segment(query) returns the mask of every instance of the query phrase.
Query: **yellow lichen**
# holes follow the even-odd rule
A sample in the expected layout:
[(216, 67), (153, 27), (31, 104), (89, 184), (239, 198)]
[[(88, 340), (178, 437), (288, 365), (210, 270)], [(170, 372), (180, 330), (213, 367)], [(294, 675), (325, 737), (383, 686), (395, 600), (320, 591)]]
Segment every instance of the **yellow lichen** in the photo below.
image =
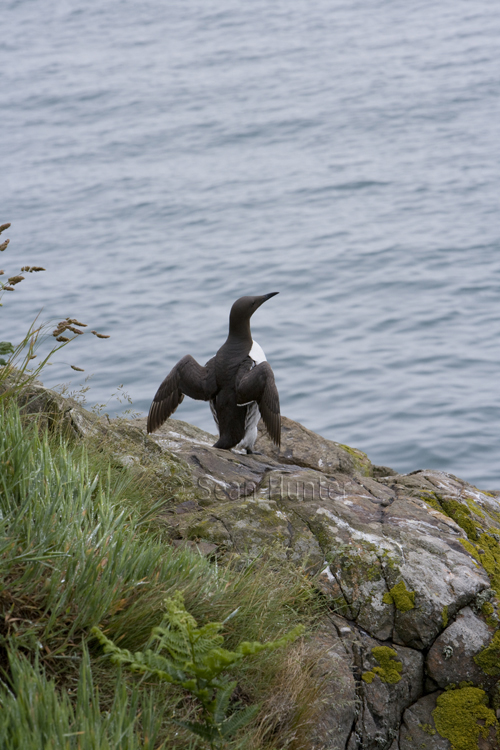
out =
[(371, 670), (366, 672), (362, 675), (362, 679), (368, 683), (372, 682), (377, 674), (383, 682), (390, 684), (394, 684), (400, 681), (402, 669), (402, 663), (396, 660), (397, 652), (389, 647), (382, 646), (371, 648), (372, 654), (380, 666), (376, 666)]
[(476, 663), (487, 675), (496, 676), (500, 675), (500, 630), (494, 634), (491, 643), (473, 658)]
[(443, 513), (443, 509), (435, 493), (427, 491), (420, 495), (420, 498), (429, 505), (435, 510), (439, 512)]
[(445, 605), (442, 610), (442, 620), (443, 628), (446, 628), (448, 624), (448, 607), (449, 606)]
[(476, 541), (477, 539), (477, 534), (475, 525), (472, 519), (470, 518), (471, 512), (469, 508), (456, 500), (442, 500), (442, 506), (447, 515), (455, 521), (466, 533), (469, 539)]
[(479, 508), (477, 504), (473, 499), (474, 498), (466, 497), (465, 500), (469, 508), (469, 510), (481, 518), (484, 519), (486, 518), (485, 513)]
[(401, 581), (383, 595), (383, 602), (387, 604), (394, 604), (399, 611), (406, 612), (414, 608), (415, 608), (415, 592), (407, 590), (404, 581)]
[(437, 699), (437, 704), (432, 714), (437, 731), (441, 736), (449, 740), (452, 750), (478, 750), (478, 741), (480, 737), (487, 738), (489, 733), (489, 727), (498, 726), (494, 711), (488, 708), (488, 700), (485, 692), (479, 688), (471, 687), (465, 687), (457, 690), (449, 690), (440, 695)]
[(431, 736), (433, 736), (436, 734), (436, 730), (429, 724), (419, 724), (419, 727), (427, 734)]
[(490, 579), (491, 586), (495, 591), (498, 597), (500, 597), (500, 545), (495, 539), (488, 534), (482, 533), (476, 543), (462, 539), (459, 540), (472, 557), (480, 563), (486, 571)]

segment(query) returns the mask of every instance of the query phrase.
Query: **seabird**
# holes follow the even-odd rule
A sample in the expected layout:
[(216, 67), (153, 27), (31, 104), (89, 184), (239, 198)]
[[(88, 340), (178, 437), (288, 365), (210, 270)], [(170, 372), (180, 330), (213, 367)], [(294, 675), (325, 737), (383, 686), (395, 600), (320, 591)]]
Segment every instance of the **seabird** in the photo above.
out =
[(154, 432), (173, 414), (186, 395), (194, 399), (208, 401), (219, 430), (219, 438), (214, 447), (229, 450), (234, 447), (252, 453), (257, 436), (257, 427), (260, 412), (270, 438), (276, 445), (280, 445), (281, 427), (279, 397), (272, 370), (261, 347), (252, 338), (250, 327), (250, 317), (263, 303), (279, 292), (275, 292), (262, 296), (244, 296), (237, 300), (231, 308), (229, 320), (229, 333), (226, 341), (213, 357), (202, 367), (190, 354), (183, 357), (174, 367), (161, 384), (150, 407), (147, 423), (147, 433)]

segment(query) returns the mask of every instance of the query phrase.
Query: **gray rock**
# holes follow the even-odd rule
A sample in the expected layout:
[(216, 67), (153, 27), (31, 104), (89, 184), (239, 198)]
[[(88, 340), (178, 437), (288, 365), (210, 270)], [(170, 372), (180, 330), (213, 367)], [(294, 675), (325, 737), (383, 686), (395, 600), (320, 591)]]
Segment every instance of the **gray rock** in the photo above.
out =
[(400, 750), (451, 750), (451, 745), (449, 741), (438, 734), (433, 719), (432, 712), (436, 707), (436, 699), (441, 693), (441, 691), (425, 696), (421, 698), (404, 712), (401, 726), (399, 734), (399, 746)]
[(331, 750), (344, 750), (348, 741), (361, 706), (357, 693), (353, 669), (353, 655), (346, 634), (352, 636), (352, 630), (342, 618), (333, 614), (313, 640), (315, 644), (323, 649), (323, 655), (317, 664), (320, 677), (326, 681), (323, 708), (311, 737), (311, 747), (324, 748)]
[[(362, 680), (363, 711), (360, 717), (358, 732), (363, 738), (362, 750), (376, 750), (382, 747), (388, 747), (397, 738), (402, 715), (405, 709), (419, 698), (423, 689), (423, 656), (419, 651), (391, 644), (390, 648), (397, 653), (392, 660), (401, 664), (400, 680), (392, 684), (377, 674), (370, 683)], [(359, 641), (359, 650), (362, 674), (369, 673), (381, 665), (372, 652), (374, 648), (380, 647), (380, 643), (366, 636), (361, 635)]]
[(367, 476), (371, 476), (373, 471), (371, 462), (363, 452), (324, 438), (309, 430), (302, 425), (282, 416), (281, 446), (279, 450), (274, 446), (260, 423), (258, 441), (256, 445), (256, 450), (260, 451), (284, 464), (291, 464), (313, 469), (327, 474), (340, 472), (349, 474), (360, 473)]
[(463, 681), (469, 681), (479, 686), (492, 687), (497, 680), (488, 677), (475, 663), (473, 657), (481, 651), (491, 640), (492, 633), (484, 621), (472, 611), (470, 607), (466, 607), (458, 613), (455, 622), (448, 626), (435, 641), (427, 656), (426, 663), (426, 669), (429, 675), (441, 689), (451, 684), (457, 684)]
[[(444, 691), (437, 691), (423, 697), (405, 711), (400, 729), (399, 740), (400, 750), (455, 750), (449, 740), (441, 736), (437, 731), (433, 713), (436, 708), (438, 699)], [(498, 750), (497, 727), (491, 725), (486, 733), (486, 737), (478, 736), (476, 747), (480, 750)], [(484, 720), (477, 720), (473, 715), (469, 714), (470, 723), (475, 723), (479, 726), (484, 725)], [(460, 747), (474, 747), (471, 743), (472, 737), (467, 735), (467, 744)], [(464, 716), (459, 715), (456, 721), (460, 721)], [(466, 717), (468, 711), (464, 710)]]

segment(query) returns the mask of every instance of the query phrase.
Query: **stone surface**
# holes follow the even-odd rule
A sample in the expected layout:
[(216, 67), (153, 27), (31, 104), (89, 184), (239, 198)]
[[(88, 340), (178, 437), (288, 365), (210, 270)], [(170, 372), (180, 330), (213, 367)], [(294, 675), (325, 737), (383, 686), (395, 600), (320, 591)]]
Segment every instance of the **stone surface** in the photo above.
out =
[(316, 643), (324, 648), (324, 654), (320, 660), (318, 667), (321, 678), (326, 680), (326, 693), (322, 711), (311, 739), (311, 746), (326, 748), (330, 750), (343, 750), (351, 735), (361, 706), (361, 702), (356, 689), (356, 681), (353, 671), (353, 656), (349, 641), (346, 636), (352, 637), (354, 633), (342, 618), (332, 614), (315, 638)]
[(399, 734), (399, 750), (451, 750), (451, 745), (449, 741), (438, 734), (433, 719), (432, 712), (436, 707), (436, 697), (442, 693), (440, 691), (422, 697), (404, 712), (401, 726)]
[[(404, 712), (400, 731), (399, 744), (400, 750), (461, 750), (465, 750), (472, 745), (464, 743), (461, 748), (454, 747), (450, 741), (440, 736), (436, 728), (433, 712), (436, 708), (436, 701), (443, 691), (437, 691), (423, 697)], [(497, 731), (495, 727), (490, 727), (486, 737), (477, 738), (476, 747), (480, 750), (499, 750), (499, 741), (497, 737)], [(483, 721), (479, 720), (477, 725), (483, 725)]]
[(428, 674), (440, 688), (444, 688), (453, 683), (457, 684), (463, 681), (471, 681), (476, 685), (493, 687), (496, 680), (487, 676), (474, 661), (473, 657), (481, 651), (491, 640), (492, 633), (484, 621), (472, 611), (471, 607), (466, 607), (457, 614), (455, 622), (448, 626), (444, 631), (435, 641), (427, 656), (426, 663), (426, 669)]
[(373, 475), (373, 467), (367, 456), (363, 452), (321, 437), (298, 423), (282, 416), (281, 448), (279, 449), (271, 442), (260, 421), (259, 428), (259, 435), (255, 450), (261, 451), (266, 455), (277, 459), (280, 463), (291, 464), (308, 468), (328, 474), (340, 472), (349, 474), (358, 473), (368, 476)]

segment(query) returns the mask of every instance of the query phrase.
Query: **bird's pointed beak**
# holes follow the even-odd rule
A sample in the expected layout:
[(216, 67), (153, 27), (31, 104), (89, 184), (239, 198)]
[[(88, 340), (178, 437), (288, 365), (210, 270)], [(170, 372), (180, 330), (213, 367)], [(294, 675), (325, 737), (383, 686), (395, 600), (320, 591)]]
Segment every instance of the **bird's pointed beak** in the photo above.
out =
[(274, 292), (266, 295), (262, 295), (262, 296), (256, 298), (256, 305), (255, 310), (259, 307), (265, 302), (272, 297), (278, 294), (278, 292)]

